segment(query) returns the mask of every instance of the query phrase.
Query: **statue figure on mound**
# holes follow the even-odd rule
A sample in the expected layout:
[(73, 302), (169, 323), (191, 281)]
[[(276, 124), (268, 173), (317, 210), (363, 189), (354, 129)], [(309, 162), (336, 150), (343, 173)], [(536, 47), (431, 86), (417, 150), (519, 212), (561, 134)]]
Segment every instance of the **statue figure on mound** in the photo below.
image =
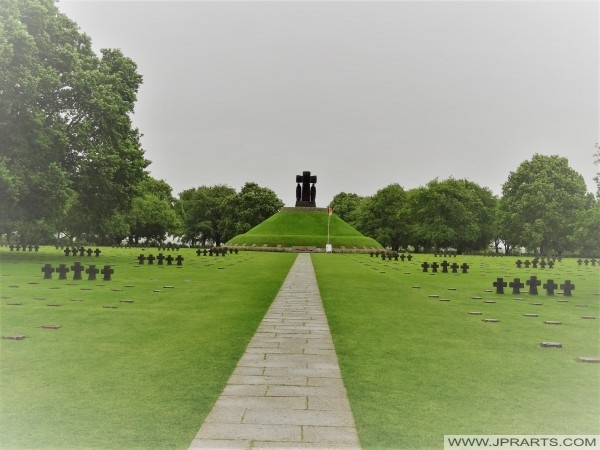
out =
[(304, 171), (302, 175), (297, 175), (296, 178), (297, 185), (296, 190), (296, 207), (316, 207), (315, 199), (316, 197), (316, 188), (314, 185), (317, 181), (316, 175), (311, 175), (310, 171)]

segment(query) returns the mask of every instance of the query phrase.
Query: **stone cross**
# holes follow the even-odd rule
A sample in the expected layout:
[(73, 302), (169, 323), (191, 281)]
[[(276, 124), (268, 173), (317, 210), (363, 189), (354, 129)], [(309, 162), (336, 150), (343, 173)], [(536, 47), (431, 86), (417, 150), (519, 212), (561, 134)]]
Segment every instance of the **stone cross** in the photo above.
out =
[(448, 268), (449, 264), (445, 259), (441, 264), (443, 274), (444, 273), (448, 273)]
[(575, 285), (571, 283), (571, 281), (570, 280), (566, 280), (565, 283), (560, 285), (560, 289), (564, 290), (563, 291), (563, 295), (566, 296), (570, 296), (572, 295), (570, 291), (575, 290)]
[(529, 287), (529, 294), (532, 295), (538, 295), (538, 291), (537, 288), (540, 284), (541, 286), (541, 282), (539, 279), (538, 281), (536, 276), (531, 276), (529, 280), (526, 281), (526, 283)]
[(82, 273), (85, 269), (83, 265), (79, 262), (75, 262), (73, 266), (71, 266), (71, 270), (73, 271), (73, 280), (81, 280), (82, 278)]
[(66, 275), (69, 271), (69, 267), (68, 269), (65, 264), (60, 264), (58, 268), (56, 270), (57, 273), (59, 273), (59, 279), (67, 279)]
[(453, 262), (450, 267), (452, 271), (452, 273), (457, 273), (457, 271), (459, 267), (459, 265), (455, 262)]
[(143, 265), (145, 260), (146, 260), (146, 257), (142, 254), (140, 254), (137, 258), (139, 264), (142, 265)]
[(467, 263), (463, 263), (460, 267), (462, 271), (462, 273), (467, 273), (468, 269), (469, 269), (469, 265)]
[(151, 254), (147, 257), (147, 260), (149, 265), (153, 265), (153, 263), (156, 258)]
[(99, 269), (97, 269), (95, 265), (90, 265), (85, 271), (86, 274), (88, 274), (88, 280), (96, 280), (96, 274), (99, 273)]
[(317, 175), (311, 175), (310, 171), (304, 171), (301, 175), (297, 175), (296, 178), (297, 185), (296, 190), (296, 206), (302, 206), (315, 207), (316, 189), (314, 185), (317, 181)]
[(181, 255), (178, 255), (176, 259), (175, 257), (176, 263), (177, 261), (177, 266), (182, 266), (182, 263), (184, 259)]
[(172, 257), (173, 256), (169, 254), (165, 259), (167, 261), (167, 265), (172, 265), (172, 261), (175, 259)]
[(103, 269), (99, 272), (103, 274), (103, 280), (105, 281), (109, 281), (111, 280), (111, 276), (114, 272), (114, 268), (113, 270), (110, 265), (105, 265)]
[(437, 273), (437, 268), (438, 270), (439, 264), (436, 262), (434, 262), (431, 264), (432, 272)]
[(99, 257), (99, 256), (101, 252), (101, 250), (97, 248), (94, 251), (95, 256), (98, 257)]
[(165, 258), (165, 256), (161, 253), (159, 253), (156, 259), (157, 259), (157, 265), (163, 265), (163, 261)]
[(521, 294), (520, 289), (524, 287), (524, 284), (520, 282), (520, 278), (515, 278), (514, 281), (509, 283), (509, 287), (513, 288), (512, 289), (512, 293), (515, 294)]
[(525, 267), (526, 268), (528, 269), (531, 264), (532, 263), (528, 260), (527, 259), (524, 263)]
[(546, 290), (548, 296), (553, 296), (554, 294), (554, 290), (558, 288), (558, 287), (554, 282), (552, 279), (549, 279), (546, 284), (545, 283), (542, 287)]
[(44, 279), (51, 279), (52, 277), (52, 273), (56, 271), (55, 270), (52, 266), (52, 265), (48, 263), (44, 265), (41, 270), (44, 274)]
[(508, 286), (507, 285), (507, 282), (504, 282), (503, 278), (497, 278), (497, 281), (493, 283), (493, 286), (496, 287), (496, 293), (499, 294), (504, 294), (504, 287)]
[(90, 248), (88, 248), (86, 252), (88, 257), (91, 257), (91, 255), (93, 252), (94, 251)]
[(520, 259), (516, 261), (516, 265), (518, 269), (519, 268), (520, 269), (523, 263)]
[(421, 267), (424, 269), (421, 271), (425, 272), (428, 272), (429, 264), (427, 262), (423, 262), (421, 265)]

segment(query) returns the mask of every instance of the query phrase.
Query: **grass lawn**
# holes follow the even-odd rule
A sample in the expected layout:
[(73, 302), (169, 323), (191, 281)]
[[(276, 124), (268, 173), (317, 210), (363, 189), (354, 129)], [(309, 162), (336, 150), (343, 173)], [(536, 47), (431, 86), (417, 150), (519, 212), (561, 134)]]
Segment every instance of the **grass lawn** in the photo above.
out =
[[(468, 263), (471, 267), (468, 274), (423, 273), (419, 264), (443, 260), (429, 255), (416, 255), (412, 262), (384, 261), (364, 255), (313, 254), (313, 262), (362, 446), (367, 449), (398, 449), (443, 448), (443, 434), (600, 434), (600, 364), (576, 363), (578, 356), (600, 356), (599, 320), (581, 319), (583, 315), (599, 316), (600, 267), (580, 266), (573, 260), (565, 260), (553, 269), (515, 269), (516, 258), (457, 257), (449, 262)], [(560, 295), (549, 297), (541, 287), (539, 296), (513, 295), (508, 287), (505, 294), (496, 294), (492, 284), (499, 276), (510, 282), (517, 276), (523, 281), (536, 274), (543, 284), (551, 277), (559, 284), (569, 278), (576, 286), (571, 299)], [(564, 348), (541, 348), (539, 344), (546, 341), (561, 342)], [(544, 325), (545, 320), (562, 321), (561, 325)], [(486, 317), (499, 319), (498, 323), (483, 322)], [(539, 317), (524, 317), (525, 313), (538, 313)], [(476, 310), (482, 315), (469, 315)]]
[[(191, 250), (163, 253), (183, 254), (184, 267), (137, 265), (136, 257), (140, 250), (102, 248), (101, 257), (65, 257), (60, 250), (46, 247), (35, 253), (11, 252), (5, 247), (0, 249), (1, 335), (22, 334), (27, 338), (19, 341), (1, 339), (0, 347), (0, 449), (56, 448), (163, 449), (187, 448), (218, 396), (280, 287), (296, 255), (282, 254), (241, 253), (222, 257), (198, 256)], [(46, 263), (72, 265), (76, 260), (86, 264), (111, 264), (114, 269), (113, 281), (87, 281), (73, 281), (71, 272), (66, 280), (44, 280), (40, 268)], [(61, 329), (42, 329), (42, 324), (60, 324)], [(155, 249), (143, 252), (158, 255)]]

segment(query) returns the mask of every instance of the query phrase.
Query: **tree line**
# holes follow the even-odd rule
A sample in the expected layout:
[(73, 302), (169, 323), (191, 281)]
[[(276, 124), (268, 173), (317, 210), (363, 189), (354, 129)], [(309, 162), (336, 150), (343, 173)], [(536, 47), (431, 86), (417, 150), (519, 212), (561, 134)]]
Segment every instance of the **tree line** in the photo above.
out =
[(352, 193), (339, 193), (332, 201), (333, 210), (360, 231), (376, 239), (382, 244), (393, 249), (410, 248), (436, 252), (447, 249), (463, 252), (487, 251), (491, 243), (495, 252), (519, 252), (523, 248), (530, 252), (546, 255), (572, 253), (600, 257), (600, 183), (596, 197), (587, 191), (583, 177), (568, 165), (568, 158), (535, 154), (531, 160), (522, 162), (515, 171), (510, 173), (502, 188), (502, 195), (497, 197), (487, 188), (465, 179), (432, 180), (427, 185), (406, 191), (397, 183), (380, 189), (374, 196), (362, 197)]
[[(130, 120), (143, 79), (134, 61), (114, 49), (102, 49), (99, 56), (93, 51), (91, 39), (56, 7), (53, 0), (0, 0), (0, 236), (14, 243), (55, 243), (57, 238), (102, 244), (163, 240), (172, 235), (191, 245), (218, 245), (264, 221), (284, 205), (273, 191), (250, 181), (238, 191), (226, 185), (204, 186), (186, 190), (175, 197), (168, 183), (150, 176), (139, 133)], [(423, 187), (407, 190), (394, 183), (367, 197), (341, 192), (331, 202), (335, 213), (365, 234), (394, 249), (409, 246), (422, 249), (453, 248), (463, 252), (485, 249), (491, 241), (509, 250), (522, 247), (543, 253), (572, 251), (592, 256), (600, 255), (600, 187), (597, 195), (587, 194), (583, 178), (569, 167), (565, 157), (536, 155), (511, 172), (498, 199), (488, 189), (468, 180), (433, 180)]]

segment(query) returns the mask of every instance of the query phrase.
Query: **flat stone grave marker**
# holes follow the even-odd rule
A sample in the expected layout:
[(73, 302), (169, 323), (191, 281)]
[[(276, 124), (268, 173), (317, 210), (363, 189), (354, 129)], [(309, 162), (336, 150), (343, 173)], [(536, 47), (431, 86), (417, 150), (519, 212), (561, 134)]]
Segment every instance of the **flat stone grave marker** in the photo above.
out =
[(481, 315), (482, 313), (483, 312), (475, 311), (472, 311), (468, 312), (468, 314), (473, 315)]
[(18, 302), (10, 302), (6, 304), (9, 306), (19, 306), (23, 304), (19, 302)]
[(439, 295), (435, 294), (432, 294), (427, 297), (434, 298), (439, 298)]
[(103, 308), (110, 309), (117, 309), (117, 306), (113, 305), (104, 305)]
[(8, 335), (4, 335), (3, 334), (2, 339), (13, 340), (22, 340), (26, 338), (26, 336), (25, 335), (15, 334), (12, 334)]
[(516, 297), (517, 298), (513, 298), (513, 300), (520, 301), (524, 301), (524, 298)]
[(49, 303), (51, 304), (47, 304), (47, 306), (52, 307), (59, 307), (63, 305), (56, 303)]
[(494, 304), (497, 303), (493, 300), (485, 300), (484, 303), (489, 304)]
[(581, 316), (581, 319), (588, 319), (593, 320), (597, 318), (594, 316)]
[(577, 363), (578, 362), (589, 363), (600, 363), (600, 358), (596, 357), (580, 357), (576, 358)]
[(491, 318), (487, 318), (482, 320), (485, 322), (496, 323), (500, 322), (499, 321), (499, 319)]
[(412, 286), (412, 288), (419, 289), (420, 289), (420, 285), (416, 285)]
[(473, 296), (472, 299), (474, 299), (479, 300), (483, 298), (480, 296)]
[(531, 305), (537, 306), (541, 306), (544, 304), (540, 302), (533, 302), (535, 303), (531, 303)]
[(549, 321), (544, 321), (544, 324), (553, 325), (558, 325), (562, 324), (562, 322), (553, 320), (547, 320)]
[(540, 347), (547, 348), (562, 348), (562, 343), (554, 342), (541, 342), (540, 345)]
[(44, 324), (40, 327), (46, 329), (57, 329), (61, 328), (61, 325), (55, 324)]
[(526, 313), (522, 315), (525, 317), (539, 317), (539, 314), (531, 313)]
[(120, 302), (125, 303), (133, 303), (134, 301), (130, 299), (123, 299), (121, 300), (120, 301)]

